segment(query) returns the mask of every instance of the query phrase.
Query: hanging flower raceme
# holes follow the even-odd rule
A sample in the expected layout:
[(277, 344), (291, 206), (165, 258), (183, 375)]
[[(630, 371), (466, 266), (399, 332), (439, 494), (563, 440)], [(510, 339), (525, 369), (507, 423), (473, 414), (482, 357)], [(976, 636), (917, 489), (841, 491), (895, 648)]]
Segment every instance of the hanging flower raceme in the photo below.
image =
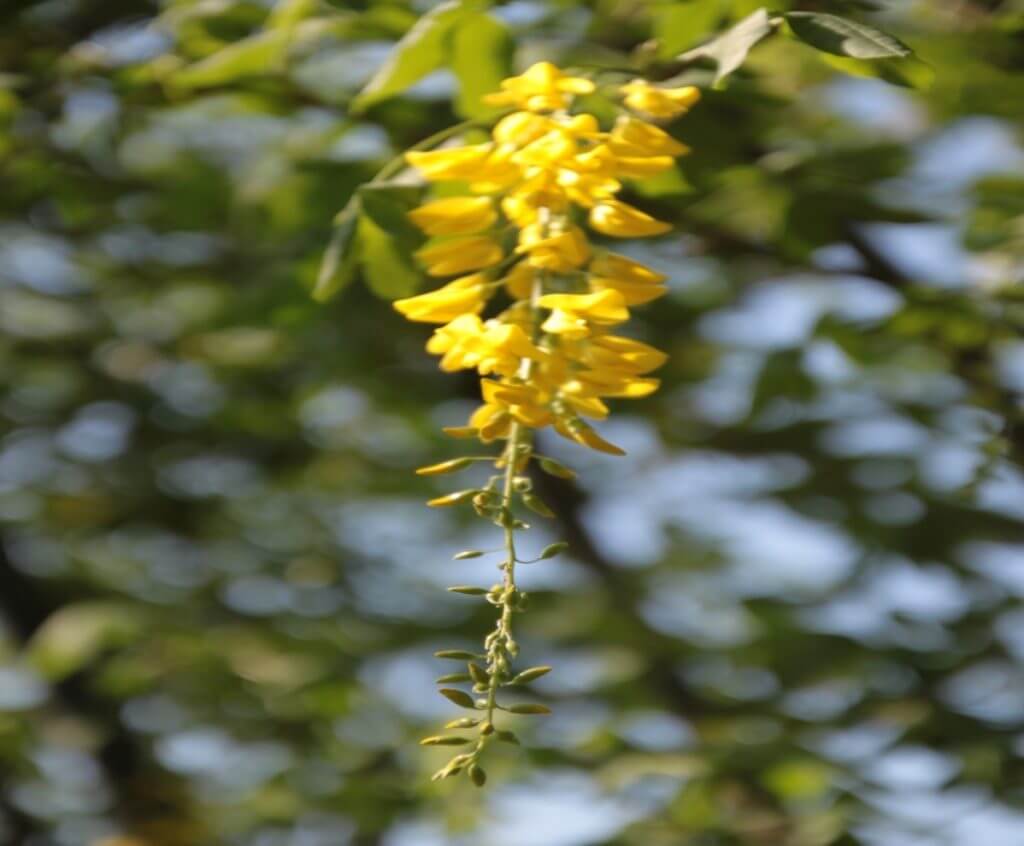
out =
[[(448, 723), (449, 730), (474, 730), (475, 738), (456, 733), (427, 738), (423, 744), (467, 747), (434, 776), (439, 779), (465, 770), (478, 786), (486, 779), (478, 761), (492, 741), (518, 742), (512, 733), (495, 725), (499, 713), (547, 714), (544, 705), (507, 701), (499, 694), (543, 676), (550, 668), (512, 669), (519, 650), (512, 632), (513, 615), (525, 608), (527, 597), (516, 584), (516, 531), (526, 528), (520, 507), (550, 518), (553, 514), (533, 491), (528, 466), (565, 479), (574, 475), (567, 467), (534, 451), (533, 432), (546, 427), (583, 446), (619, 456), (623, 451), (600, 436), (587, 420), (604, 420), (610, 411), (604, 400), (646, 397), (658, 388), (658, 380), (648, 375), (664, 363), (665, 354), (639, 341), (614, 333), (629, 317), (629, 307), (652, 301), (666, 291), (664, 276), (640, 263), (592, 245), (582, 224), (602, 235), (620, 239), (664, 235), (671, 227), (617, 198), (625, 180), (650, 177), (666, 170), (688, 149), (661, 128), (624, 110), (613, 126), (603, 129), (594, 115), (572, 112), (576, 97), (596, 92), (592, 80), (567, 75), (550, 63), (539, 63), (504, 83), (486, 102), (516, 109), (495, 123), (488, 143), (407, 153), (406, 160), (428, 183), (446, 183), (444, 194), (410, 213), (411, 220), (431, 239), (416, 255), (430, 277), (457, 277), (435, 290), (395, 302), (395, 308), (410, 320), (440, 324), (426, 345), (445, 371), (474, 370), (481, 376), (482, 403), (465, 426), (445, 430), (455, 437), (504, 443), (497, 456), (466, 456), (419, 469), (422, 476), (454, 472), (484, 460), (498, 470), (485, 485), (441, 496), (427, 503), (435, 507), (466, 503), (504, 530), (505, 546), (501, 581), (489, 588), (455, 586), (450, 591), (482, 597), (496, 608), (498, 621), (479, 652), (444, 650), (437, 655), (466, 664), (466, 670), (441, 677), (441, 694), (473, 714)], [(682, 114), (699, 99), (696, 88), (662, 89), (637, 79), (618, 89), (628, 109), (657, 120)], [(566, 544), (552, 544), (533, 561), (555, 557)], [(475, 558), (485, 553), (470, 549), (455, 558)], [(453, 686), (470, 684), (472, 693)]]

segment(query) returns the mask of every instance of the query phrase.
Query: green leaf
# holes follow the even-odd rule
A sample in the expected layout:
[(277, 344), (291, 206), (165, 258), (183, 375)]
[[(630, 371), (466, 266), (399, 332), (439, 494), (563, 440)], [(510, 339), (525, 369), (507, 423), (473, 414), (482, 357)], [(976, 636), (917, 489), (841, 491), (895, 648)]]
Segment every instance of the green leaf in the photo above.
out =
[(368, 183), (359, 189), (363, 212), (374, 220), (377, 224), (405, 241), (406, 245), (414, 249), (419, 247), (424, 238), (421, 232), (408, 218), (408, 212), (418, 205), (424, 190), (418, 186), (387, 183)]
[(891, 35), (855, 21), (831, 14), (812, 12), (789, 12), (784, 17), (796, 37), (819, 50), (836, 55), (859, 59), (905, 58), (912, 55), (911, 49)]
[(494, 114), (501, 109), (482, 103), (483, 96), (499, 89), (501, 81), (512, 74), (512, 63), (515, 43), (506, 25), (486, 14), (475, 12), (467, 15), (457, 23), (452, 34), (451, 45), (451, 68), (459, 83), (459, 91), (456, 103), (458, 113), (468, 118), (483, 118)]
[(468, 744), (470, 740), (466, 738), (454, 736), (433, 736), (425, 738), (420, 741), (420, 745), (425, 746), (455, 746)]
[(354, 113), (358, 113), (381, 101), (400, 93), (443, 65), (447, 57), (450, 37), (454, 27), (466, 14), (463, 3), (450, 0), (437, 6), (419, 20), (394, 47), (387, 61), (353, 100), (349, 109)]
[(915, 57), (863, 60), (821, 52), (819, 57), (828, 65), (844, 73), (856, 76), (881, 79), (893, 85), (920, 90), (928, 90), (934, 82), (935, 72), (931, 66)]
[(335, 295), (350, 283), (354, 277), (358, 262), (358, 246), (356, 234), (360, 208), (360, 200), (356, 194), (335, 219), (335, 228), (321, 264), (312, 297), (320, 302), (325, 302)]
[(461, 707), (471, 709), (475, 707), (473, 698), (468, 694), (461, 690), (446, 688), (442, 688), (439, 692), (453, 703)]
[(488, 591), (485, 589), (473, 586), (458, 585), (460, 586), (452, 586), (447, 588), (447, 591), (457, 593), (474, 596), (478, 596), (485, 595)]
[(275, 29), (257, 33), (227, 46), (207, 57), (174, 73), (169, 80), (173, 86), (188, 89), (196, 89), (228, 84), (247, 77), (266, 75), (274, 71), (284, 59), (289, 43), (289, 32), (284, 29)]
[(674, 2), (661, 4), (653, 12), (653, 34), (658, 43), (658, 55), (663, 58), (668, 58), (696, 43), (716, 28), (724, 13), (723, 0), (689, 0), (689, 2)]
[(423, 276), (414, 263), (413, 254), (423, 241), (423, 236), (407, 217), (408, 212), (418, 201), (422, 189), (411, 186), (383, 185), (368, 185), (359, 190), (361, 214), (358, 229), (360, 243), (359, 256), (367, 284), (374, 293), (386, 299), (395, 299), (413, 294), (420, 286)]
[(702, 58), (709, 58), (716, 62), (717, 68), (714, 80), (716, 85), (740, 67), (753, 47), (774, 30), (766, 10), (762, 8), (757, 10), (711, 41), (679, 56), (679, 61), (690, 62)]
[(482, 557), (485, 553), (480, 550), (465, 550), (458, 553), (453, 556), (453, 560), (464, 560)]
[(32, 663), (43, 675), (52, 680), (62, 679), (82, 669), (100, 655), (104, 650), (129, 643), (141, 632), (141, 620), (136, 609), (117, 602), (83, 602), (62, 607), (50, 615), (34, 635), (28, 646), (28, 654)]
[(442, 650), (434, 653), (434, 656), (438, 658), (463, 661), (473, 660), (486, 657), (475, 653), (464, 650)]

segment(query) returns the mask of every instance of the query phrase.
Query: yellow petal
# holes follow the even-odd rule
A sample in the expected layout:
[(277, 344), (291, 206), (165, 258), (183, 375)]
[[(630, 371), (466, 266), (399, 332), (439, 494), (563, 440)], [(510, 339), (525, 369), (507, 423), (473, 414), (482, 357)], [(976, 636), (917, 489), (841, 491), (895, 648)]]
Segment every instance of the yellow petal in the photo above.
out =
[(632, 117), (624, 116), (618, 119), (610, 135), (609, 145), (617, 155), (628, 156), (678, 156), (687, 153), (690, 149), (679, 142), (663, 130), (647, 122)]
[(482, 274), (474, 274), (456, 280), (438, 289), (413, 297), (400, 299), (393, 302), (393, 307), (409, 320), (418, 322), (447, 323), (464, 314), (477, 314), (483, 309), (488, 289), (485, 287), (486, 279)]
[(617, 200), (606, 200), (591, 209), (588, 220), (592, 228), (605, 235), (627, 238), (654, 236), (670, 231), (671, 227), (669, 224), (659, 221), (639, 210)]
[(497, 214), (489, 197), (449, 197), (427, 203), (407, 214), (415, 225), (431, 236), (474, 234), (490, 227), (497, 221)]
[(492, 150), (492, 144), (481, 144), (477, 145), (454, 147), (424, 152), (412, 151), (405, 154), (406, 161), (420, 172), (425, 179), (433, 181), (470, 179), (486, 159)]
[(650, 85), (646, 80), (635, 80), (619, 89), (625, 96), (624, 101), (627, 107), (647, 114), (655, 118), (670, 119), (678, 116), (689, 110), (700, 98), (700, 91), (694, 86), (674, 88), (661, 88)]
[(565, 311), (597, 323), (618, 323), (628, 319), (629, 313), (620, 293), (609, 290), (586, 294), (551, 294), (540, 297), (538, 303), (541, 307)]
[(592, 287), (597, 291), (609, 289), (616, 291), (622, 295), (627, 306), (635, 306), (650, 302), (664, 295), (669, 290), (665, 285), (637, 284), (601, 277), (591, 276), (590, 281)]
[(550, 131), (552, 127), (552, 121), (548, 118), (528, 112), (520, 111), (511, 114), (499, 120), (492, 130), (492, 136), (499, 144), (512, 144), (518, 147), (523, 147)]
[(612, 278), (632, 283), (645, 283), (658, 284), (664, 282), (667, 277), (639, 262), (621, 255), (609, 252), (604, 252), (597, 256), (590, 266), (591, 272), (598, 276)]
[(461, 236), (452, 238), (424, 247), (417, 251), (416, 256), (425, 265), (428, 274), (434, 276), (446, 276), (487, 267), (501, 261), (503, 254), (500, 246), (488, 236)]
[(569, 340), (577, 340), (587, 337), (591, 331), (585, 319), (573, 313), (561, 309), (555, 308), (541, 326), (542, 332), (563, 337)]

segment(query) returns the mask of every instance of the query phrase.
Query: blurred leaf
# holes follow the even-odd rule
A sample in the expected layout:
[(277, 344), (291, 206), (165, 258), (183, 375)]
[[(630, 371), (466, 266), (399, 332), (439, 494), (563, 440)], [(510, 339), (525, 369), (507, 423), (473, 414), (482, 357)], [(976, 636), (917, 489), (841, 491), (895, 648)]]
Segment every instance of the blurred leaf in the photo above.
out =
[(64, 607), (51, 614), (36, 632), (28, 646), (29, 658), (42, 674), (52, 680), (62, 679), (82, 669), (108, 648), (123, 645), (133, 640), (141, 630), (140, 609), (119, 602), (83, 602)]
[(443, 65), (447, 57), (449, 42), (454, 26), (467, 14), (464, 4), (455, 0), (450, 0), (437, 6), (419, 20), (394, 47), (387, 61), (351, 103), (353, 113), (361, 112), (378, 102), (400, 93)]
[(383, 229), (387, 230), (395, 238), (401, 240), (402, 246), (410, 252), (416, 249), (423, 243), (424, 237), (421, 231), (408, 219), (408, 213), (419, 204), (423, 191), (422, 187), (390, 184), (371, 184), (363, 185), (359, 190), (361, 211)]
[(289, 32), (283, 29), (276, 29), (255, 34), (223, 48), (204, 59), (174, 73), (169, 80), (176, 87), (190, 89), (203, 88), (227, 84), (246, 77), (268, 74), (278, 67), (286, 54), (289, 42)]
[(417, 204), (422, 192), (420, 188), (411, 186), (383, 185), (379, 186), (367, 185), (359, 191), (362, 214), (358, 229), (360, 242), (359, 253), (367, 284), (374, 293), (386, 299), (394, 299), (414, 294), (421, 284), (422, 276), (412, 255), (424, 240), (422, 233), (408, 219), (408, 212)]
[(653, 24), (654, 36), (658, 42), (658, 55), (667, 58), (675, 55), (694, 44), (714, 30), (724, 14), (724, 0), (690, 0), (686, 2), (661, 3), (653, 12)]
[(358, 264), (359, 245), (356, 241), (357, 224), (359, 219), (360, 203), (359, 196), (355, 195), (336, 218), (334, 231), (321, 264), (313, 295), (317, 301), (324, 302), (335, 295), (352, 281)]
[(502, 80), (512, 74), (512, 61), (515, 48), (515, 43), (505, 24), (486, 14), (476, 12), (467, 15), (459, 21), (455, 27), (451, 42), (451, 67), (459, 83), (459, 91), (456, 103), (458, 113), (468, 118), (479, 118), (494, 114), (499, 109), (482, 103), (483, 96), (499, 89)]
[(756, 416), (770, 404), (781, 398), (785, 398), (799, 402), (808, 402), (815, 396), (815, 383), (804, 371), (802, 364), (803, 349), (788, 349), (775, 352), (766, 358), (756, 383), (751, 409), (751, 415)]
[(313, 13), (319, 4), (319, 0), (277, 0), (266, 22), (266, 29), (289, 29)]
[(793, 32), (799, 39), (819, 50), (837, 55), (860, 59), (904, 58), (912, 55), (911, 49), (891, 35), (863, 24), (836, 15), (813, 12), (788, 12), (785, 18)]
[(935, 71), (925, 62), (914, 57), (867, 60), (835, 55), (823, 52), (819, 56), (825, 63), (838, 70), (856, 76), (881, 79), (894, 85), (921, 90), (928, 90), (934, 82)]
[(382, 228), (367, 216), (362, 216), (359, 221), (360, 261), (366, 283), (377, 296), (391, 300), (411, 295), (419, 288), (421, 276), (408, 254), (400, 248), (388, 230)]
[(784, 800), (793, 801), (804, 801), (815, 798), (828, 790), (832, 782), (832, 774), (830, 768), (819, 762), (812, 760), (790, 760), (782, 763), (774, 767), (765, 774), (764, 779), (766, 786)]
[(645, 179), (630, 181), (630, 188), (641, 196), (653, 198), (660, 198), (677, 197), (692, 193), (694, 189), (677, 165), (672, 167), (660, 174)]
[(714, 79), (716, 85), (742, 65), (751, 49), (760, 41), (774, 31), (766, 10), (762, 8), (757, 10), (728, 30), (708, 43), (687, 52), (678, 57), (680, 61), (691, 62), (701, 58), (709, 58), (716, 62), (717, 70)]

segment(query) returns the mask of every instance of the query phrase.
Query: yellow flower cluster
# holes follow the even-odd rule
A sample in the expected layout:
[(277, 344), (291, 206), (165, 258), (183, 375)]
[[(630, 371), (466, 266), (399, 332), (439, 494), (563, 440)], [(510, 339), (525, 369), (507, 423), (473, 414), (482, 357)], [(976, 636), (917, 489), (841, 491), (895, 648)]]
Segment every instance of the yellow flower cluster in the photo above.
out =
[[(481, 460), (501, 470), (483, 485), (430, 499), (432, 507), (466, 503), (504, 530), (503, 580), (489, 588), (455, 585), (450, 591), (483, 598), (498, 610), (495, 628), (484, 640), (484, 651), (442, 650), (436, 656), (465, 663), (466, 671), (441, 676), (439, 684), (468, 684), (479, 699), (459, 688), (443, 687), (439, 691), (454, 704), (475, 714), (448, 722), (446, 729), (477, 731), (476, 741), (454, 733), (424, 738), (422, 745), (465, 747), (433, 776), (440, 780), (464, 771), (478, 787), (487, 781), (479, 760), (492, 741), (518, 742), (512, 732), (495, 727), (497, 712), (535, 716), (550, 712), (537, 703), (505, 704), (498, 691), (532, 682), (551, 670), (545, 666), (513, 670), (519, 649), (513, 634), (513, 615), (525, 609), (528, 597), (516, 585), (515, 564), (555, 557), (567, 544), (551, 544), (532, 560), (519, 558), (514, 532), (527, 526), (517, 515), (517, 505), (549, 518), (554, 514), (534, 492), (527, 468), (533, 459), (548, 474), (570, 479), (572, 472), (553, 459), (533, 452), (531, 431), (549, 426), (578, 443), (609, 453), (622, 453), (584, 421), (608, 416), (607, 398), (640, 398), (656, 390), (659, 381), (647, 375), (664, 363), (666, 355), (645, 343), (614, 333), (629, 317), (629, 307), (651, 301), (666, 292), (663, 276), (634, 260), (593, 247), (580, 223), (605, 236), (625, 238), (660, 235), (671, 227), (616, 198), (624, 179), (648, 177), (665, 171), (687, 148), (655, 125), (626, 112), (606, 131), (591, 114), (571, 112), (574, 97), (596, 92), (592, 80), (565, 75), (552, 64), (541, 63), (506, 81), (488, 101), (512, 109), (494, 125), (490, 142), (407, 154), (406, 160), (428, 181), (450, 183), (443, 195), (410, 212), (411, 221), (430, 238), (417, 255), (431, 277), (457, 277), (429, 293), (396, 301), (395, 308), (410, 320), (440, 324), (426, 345), (445, 371), (474, 370), (480, 375), (483, 404), (472, 414), (468, 426), (447, 430), (451, 435), (506, 441), (499, 456), (463, 456), (419, 469), (425, 477), (459, 471)], [(620, 88), (626, 107), (656, 119), (679, 115), (697, 100), (696, 88), (660, 89), (635, 80)], [(507, 302), (492, 317), (484, 316), (493, 297)], [(455, 558), (477, 558), (486, 552), (467, 549)]]
[[(574, 97), (595, 92), (592, 80), (565, 75), (551, 63), (540, 63), (502, 83), (502, 90), (486, 100), (516, 109), (496, 122), (490, 142), (407, 154), (407, 161), (429, 182), (455, 183), (459, 194), (432, 200), (411, 213), (411, 219), (430, 239), (417, 255), (430, 277), (458, 277), (432, 292), (396, 301), (394, 307), (410, 320), (442, 324), (427, 345), (446, 371), (474, 369), (481, 373), (484, 404), (472, 415), (468, 428), (484, 442), (507, 438), (516, 423), (533, 429), (552, 425), (560, 434), (589, 447), (616, 454), (622, 451), (602, 438), (582, 418), (603, 419), (609, 414), (604, 399), (644, 397), (657, 389), (658, 381), (646, 375), (664, 362), (664, 354), (641, 342), (613, 334), (613, 328), (629, 319), (628, 307), (650, 301), (665, 292), (664, 277), (639, 262), (592, 247), (581, 224), (584, 217), (591, 230), (616, 238), (655, 236), (668, 232), (670, 226), (617, 199), (624, 179), (650, 177), (666, 170), (688, 149), (662, 129), (629, 113), (621, 115), (610, 130), (602, 130), (594, 115), (570, 113)], [(638, 80), (621, 87), (626, 106), (655, 118), (673, 117), (686, 111), (699, 98), (696, 88), (660, 89)], [(490, 319), (481, 318), (489, 300), (503, 287), (512, 304)]]

